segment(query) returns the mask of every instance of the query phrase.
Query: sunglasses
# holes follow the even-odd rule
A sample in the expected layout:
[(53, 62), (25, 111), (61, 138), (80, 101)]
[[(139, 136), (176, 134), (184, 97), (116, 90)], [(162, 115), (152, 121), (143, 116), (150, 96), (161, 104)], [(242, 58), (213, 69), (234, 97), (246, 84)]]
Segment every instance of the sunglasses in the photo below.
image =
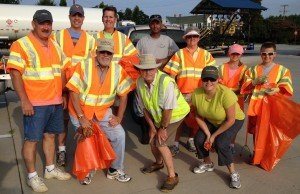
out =
[(266, 52), (261, 52), (262, 57), (263, 56), (268, 56), (266, 55), (271, 56), (275, 55), (276, 52), (268, 52), (270, 53)]
[(198, 38), (200, 37), (197, 35), (189, 35), (185, 37), (187, 38), (185, 39)]
[(112, 55), (114, 54), (108, 51), (98, 51), (100, 54), (104, 55), (104, 54), (108, 55)]
[(204, 78), (203, 77), (202, 82), (208, 82), (208, 81), (212, 82), (216, 82), (217, 80), (213, 78), (211, 78), (207, 77), (209, 78)]

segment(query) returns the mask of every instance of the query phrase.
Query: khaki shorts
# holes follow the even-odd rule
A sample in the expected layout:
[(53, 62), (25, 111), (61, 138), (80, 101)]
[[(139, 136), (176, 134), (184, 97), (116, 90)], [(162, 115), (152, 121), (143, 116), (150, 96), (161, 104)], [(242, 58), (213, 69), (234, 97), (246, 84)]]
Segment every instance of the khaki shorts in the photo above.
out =
[[(168, 137), (166, 141), (162, 141), (160, 145), (157, 137), (157, 136), (154, 137), (150, 143), (150, 144), (155, 146), (156, 147), (166, 146), (170, 146), (174, 144), (176, 134), (177, 130), (182, 122), (183, 122), (183, 119), (175, 123), (169, 124), (169, 125), (166, 130), (167, 130), (167, 133)], [(157, 130), (159, 129), (157, 128), (156, 128)]]

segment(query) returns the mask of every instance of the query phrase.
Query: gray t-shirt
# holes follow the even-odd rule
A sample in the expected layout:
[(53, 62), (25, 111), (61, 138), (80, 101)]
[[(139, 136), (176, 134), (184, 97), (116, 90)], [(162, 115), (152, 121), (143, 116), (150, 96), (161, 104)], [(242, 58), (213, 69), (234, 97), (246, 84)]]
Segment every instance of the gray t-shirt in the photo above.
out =
[(136, 47), (139, 52), (139, 54), (151, 54), (157, 59), (161, 59), (166, 58), (172, 55), (179, 50), (179, 49), (174, 40), (169, 37), (165, 35), (160, 35), (160, 37), (156, 39), (153, 38), (149, 35), (147, 35), (138, 41), (138, 42)]

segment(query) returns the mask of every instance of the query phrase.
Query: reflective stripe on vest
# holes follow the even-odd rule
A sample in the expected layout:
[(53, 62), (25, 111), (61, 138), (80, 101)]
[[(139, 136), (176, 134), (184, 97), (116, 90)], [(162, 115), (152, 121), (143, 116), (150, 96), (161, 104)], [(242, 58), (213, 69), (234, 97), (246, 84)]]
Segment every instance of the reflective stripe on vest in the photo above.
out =
[(177, 106), (176, 108), (172, 110), (172, 114), (170, 123), (174, 123), (181, 120), (182, 119), (187, 115), (190, 109), (189, 105), (188, 104), (184, 99), (182, 95), (179, 91), (174, 80), (164, 73), (158, 71), (156, 79), (153, 87), (152, 95), (151, 93), (149, 98), (149, 96), (147, 88), (146, 88), (144, 80), (140, 77), (137, 83), (139, 92), (140, 92), (143, 103), (145, 107), (149, 112), (154, 120), (154, 123), (156, 127), (160, 127), (160, 125), (162, 117), (162, 111), (164, 111), (160, 108), (163, 107), (165, 92), (170, 82), (173, 82), (175, 87), (175, 94), (177, 98)]
[[(18, 40), (20, 44), (20, 45), (28, 57), (28, 61), (30, 61), (30, 66), (25, 68), (22, 77), (25, 80), (50, 80), (54, 79), (54, 76), (59, 77), (61, 76), (61, 65), (59, 64), (51, 64), (51, 67), (43, 67), (42, 68), (39, 56), (40, 57), (38, 53), (34, 47), (28, 36), (27, 36)], [(56, 50), (57, 53), (60, 59), (59, 61), (61, 61), (61, 54), (59, 50), (58, 46), (54, 41), (50, 40)]]
[(96, 70), (94, 66), (93, 58), (89, 58), (91, 59), (85, 60), (81, 63), (81, 67), (84, 72), (84, 76), (82, 81), (77, 73), (74, 73), (74, 75), (71, 80), (73, 85), (78, 84), (80, 87), (80, 99), (83, 104), (91, 106), (101, 106), (105, 105), (112, 104), (115, 98), (116, 94), (115, 88), (117, 88), (119, 80), (118, 78), (120, 77), (121, 73), (121, 68), (120, 66), (113, 63), (112, 62), (110, 66), (112, 75), (111, 74), (111, 79), (110, 84), (113, 84), (110, 88), (109, 94), (102, 94), (100, 95), (90, 94), (91, 86), (92, 86), (93, 70)]

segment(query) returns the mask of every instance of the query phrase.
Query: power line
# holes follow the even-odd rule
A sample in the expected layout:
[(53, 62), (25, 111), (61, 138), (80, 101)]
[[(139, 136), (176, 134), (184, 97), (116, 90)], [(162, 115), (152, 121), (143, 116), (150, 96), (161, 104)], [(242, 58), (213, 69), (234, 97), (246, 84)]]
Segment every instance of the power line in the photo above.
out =
[(286, 16), (287, 11), (288, 13), (287, 7), (290, 5), (287, 4), (282, 5), (280, 6), (283, 7), (283, 10), (279, 12), (281, 12), (283, 16)]

